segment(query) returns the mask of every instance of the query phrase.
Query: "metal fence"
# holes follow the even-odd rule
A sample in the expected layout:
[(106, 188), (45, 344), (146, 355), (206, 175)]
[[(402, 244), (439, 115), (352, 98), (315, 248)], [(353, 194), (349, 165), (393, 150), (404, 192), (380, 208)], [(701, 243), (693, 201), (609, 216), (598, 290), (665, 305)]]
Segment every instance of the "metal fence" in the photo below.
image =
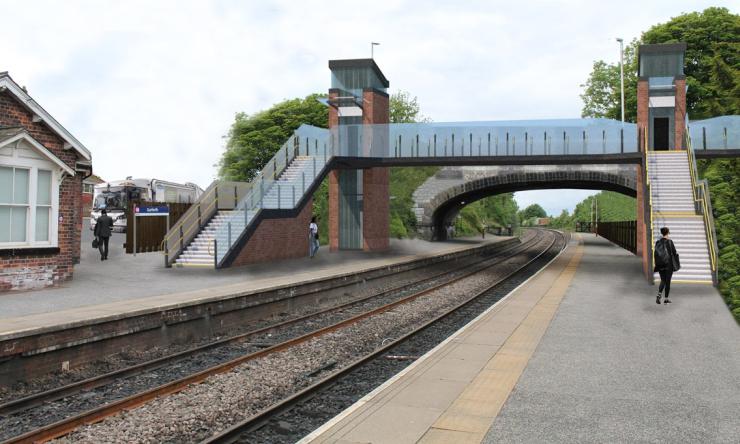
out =
[(636, 221), (617, 221), (615, 222), (598, 222), (594, 231), (594, 224), (590, 222), (576, 222), (576, 232), (595, 232), (600, 236), (633, 253), (636, 254), (637, 237), (636, 230)]

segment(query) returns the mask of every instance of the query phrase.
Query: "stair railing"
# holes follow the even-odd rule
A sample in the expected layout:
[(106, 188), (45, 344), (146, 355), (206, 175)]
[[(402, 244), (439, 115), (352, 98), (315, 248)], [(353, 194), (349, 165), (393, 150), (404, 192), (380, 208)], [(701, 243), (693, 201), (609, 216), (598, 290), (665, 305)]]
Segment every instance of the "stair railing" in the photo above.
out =
[(168, 231), (162, 241), (160, 247), (164, 254), (165, 266), (170, 268), (176, 259), (218, 211), (225, 208), (233, 208), (250, 189), (250, 185), (244, 182), (214, 181), (195, 202)]
[(305, 167), (305, 171), (301, 171), (302, 187), (298, 197), (294, 189), (287, 188), (283, 194), (278, 181), (281, 175), (298, 155), (304, 151), (308, 156), (311, 141), (318, 150), (318, 139), (314, 137), (301, 137), (297, 130), (283, 145), (274, 156), (258, 174), (252, 182), (250, 191), (240, 200), (233, 213), (222, 227), (216, 231), (213, 248), (215, 268), (219, 268), (224, 259), (228, 256), (242, 235), (262, 211), (266, 209), (275, 209), (266, 199), (277, 185), (278, 194), (277, 209), (293, 209), (305, 194), (306, 191), (322, 172), (330, 158), (319, 158), (318, 153), (312, 158), (312, 162)]
[(685, 136), (688, 152), (689, 168), (691, 177), (694, 202), (695, 207), (699, 213), (703, 215), (704, 224), (710, 261), (713, 284), (717, 286), (717, 261), (718, 263), (717, 250), (716, 233), (715, 228), (708, 183), (705, 179), (699, 180), (696, 159), (691, 140), (688, 124), (687, 122)]

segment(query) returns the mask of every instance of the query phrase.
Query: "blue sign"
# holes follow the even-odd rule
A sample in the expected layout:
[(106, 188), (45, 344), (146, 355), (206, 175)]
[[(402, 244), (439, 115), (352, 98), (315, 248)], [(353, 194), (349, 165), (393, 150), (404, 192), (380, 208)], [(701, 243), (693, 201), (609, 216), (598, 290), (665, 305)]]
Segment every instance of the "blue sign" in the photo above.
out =
[(134, 210), (135, 212), (135, 216), (165, 216), (169, 215), (169, 210), (168, 206), (136, 206)]

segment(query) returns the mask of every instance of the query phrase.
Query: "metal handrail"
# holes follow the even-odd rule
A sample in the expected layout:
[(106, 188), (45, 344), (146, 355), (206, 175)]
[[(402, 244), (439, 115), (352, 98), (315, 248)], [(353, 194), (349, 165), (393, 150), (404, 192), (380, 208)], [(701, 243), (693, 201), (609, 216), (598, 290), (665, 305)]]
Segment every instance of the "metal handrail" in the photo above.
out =
[[(715, 273), (717, 269), (717, 253), (715, 249), (715, 239), (712, 221), (710, 219), (711, 214), (707, 200), (709, 195), (709, 191), (705, 181), (699, 182), (695, 155), (689, 134), (689, 130), (687, 125), (686, 134), (690, 175), (692, 182), (692, 190), (695, 202), (699, 204), (703, 216), (712, 272)], [(701, 193), (698, 193), (699, 188), (701, 188)]]
[[(171, 237), (177, 234), (175, 230), (182, 226), (187, 222), (194, 216), (197, 215), (197, 211), (193, 210), (192, 212), (188, 211), (168, 230), (172, 232), (165, 236), (161, 243), (160, 248), (162, 248), (165, 242), (171, 239)], [(198, 200), (200, 201), (204, 200), (212, 194), (214, 194), (219, 182), (214, 182), (201, 196)], [(196, 201), (191, 208), (196, 208), (200, 203)], [(206, 209), (210, 209), (210, 206), (216, 203), (215, 199)]]

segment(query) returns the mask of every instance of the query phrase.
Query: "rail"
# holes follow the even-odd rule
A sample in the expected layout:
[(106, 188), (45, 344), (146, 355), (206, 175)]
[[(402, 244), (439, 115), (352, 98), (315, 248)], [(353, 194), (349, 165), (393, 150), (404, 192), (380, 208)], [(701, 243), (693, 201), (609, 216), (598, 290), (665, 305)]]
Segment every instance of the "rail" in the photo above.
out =
[[(696, 209), (702, 214), (704, 220), (704, 224), (709, 254), (712, 275), (715, 285), (717, 278), (717, 250), (716, 235), (712, 210), (710, 194), (707, 180), (699, 180), (698, 175), (697, 163), (690, 135), (690, 131), (687, 125), (686, 137), (686, 141), (688, 152), (689, 167), (692, 184), (692, 193), (694, 200)], [(725, 142), (727, 132), (725, 128)]]
[[(402, 284), (395, 288), (381, 290), (380, 295), (392, 293), (404, 289), (413, 289), (412, 293), (404, 293), (400, 298), (393, 301), (338, 321), (267, 347), (229, 360), (181, 378), (103, 405), (65, 419), (43, 426), (7, 440), (8, 444), (28, 443), (48, 440), (66, 435), (82, 425), (96, 422), (125, 410), (132, 409), (156, 398), (179, 392), (191, 385), (202, 381), (211, 376), (226, 372), (242, 364), (305, 342), (412, 301), (432, 292), (448, 286), (488, 269), (513, 257), (535, 247), (544, 241), (550, 242), (544, 235), (535, 236), (526, 243), (516, 244), (478, 262), (479, 267), (462, 266), (452, 271), (448, 270), (435, 276), (424, 279), (433, 285), (420, 289), (416, 286), (419, 282)], [(555, 234), (552, 240), (546, 248), (533, 259), (516, 271), (518, 271), (550, 250), (559, 238)], [(154, 368), (167, 361), (167, 357), (157, 362), (145, 363), (145, 367)], [(462, 273), (438, 283), (437, 277), (447, 274), (451, 275), (458, 271)], [(8, 406), (8, 412), (22, 409), (24, 405)], [(274, 330), (275, 325), (259, 330), (259, 332)], [(235, 339), (227, 338), (223, 343), (231, 343)], [(284, 322), (287, 325), (296, 322), (292, 320)], [(90, 381), (91, 385), (96, 385), (98, 381)], [(325, 311), (337, 310), (337, 306)], [(375, 294), (365, 299), (379, 296)], [(31, 405), (39, 403), (32, 400)], [(240, 338), (244, 339), (253, 332)], [(30, 405), (24, 400), (25, 406)]]
[[(567, 239), (564, 234), (553, 231), (555, 235), (549, 245), (529, 260), (488, 285), (440, 314), (387, 343), (383, 342), (380, 347), (354, 361), (294, 394), (268, 407), (230, 427), (201, 441), (201, 444), (216, 444), (240, 442), (243, 434), (251, 432), (265, 425), (269, 419), (287, 411), (293, 406), (314, 396), (319, 392), (359, 367), (384, 354), (406, 341), (444, 320), (451, 318), (454, 314), (476, 302), (537, 261), (543, 259), (549, 259), (546, 254), (554, 249), (561, 248), (554, 255), (550, 262), (556, 258), (564, 249)], [(563, 246), (558, 245), (558, 240), (562, 240)]]

